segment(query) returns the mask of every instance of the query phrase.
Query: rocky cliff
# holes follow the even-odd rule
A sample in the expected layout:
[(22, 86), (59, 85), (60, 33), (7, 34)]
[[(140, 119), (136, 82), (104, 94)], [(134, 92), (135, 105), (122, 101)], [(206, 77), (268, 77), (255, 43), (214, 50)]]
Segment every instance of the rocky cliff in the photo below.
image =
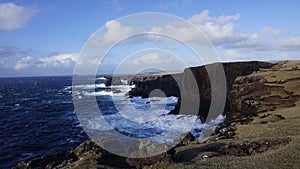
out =
[[(133, 81), (136, 85), (136, 87), (128, 93), (133, 96), (137, 96), (148, 97), (152, 90), (156, 89), (160, 89), (164, 92), (166, 96), (174, 96), (179, 97), (178, 103), (174, 110), (169, 113), (174, 114), (179, 114), (179, 112), (187, 114), (190, 112), (191, 106), (197, 104), (201, 104), (198, 108), (198, 115), (205, 119), (206, 119), (208, 113), (211, 105), (212, 99), (212, 91), (211, 82), (213, 79), (215, 84), (214, 88), (215, 92), (214, 101), (218, 101), (222, 97), (217, 94), (225, 91), (227, 97), (235, 79), (239, 76), (244, 76), (250, 74), (255, 71), (259, 71), (261, 69), (271, 68), (274, 64), (263, 62), (253, 61), (249, 62), (243, 62), (221, 63), (216, 63), (204, 66), (194, 67), (189, 68), (185, 69), (183, 73), (170, 75), (158, 76), (138, 77), (133, 79)], [(218, 80), (222, 80), (219, 74), (213, 74), (216, 72), (225, 74), (225, 82), (218, 82)], [(233, 108), (228, 106), (228, 101), (227, 99), (224, 112), (227, 112), (229, 108)], [(182, 108), (181, 100), (185, 100), (186, 108)], [(195, 79), (197, 84), (192, 84), (193, 79)], [(222, 68), (223, 66), (224, 70), (216, 70)], [(225, 85), (218, 86), (218, 83)]]

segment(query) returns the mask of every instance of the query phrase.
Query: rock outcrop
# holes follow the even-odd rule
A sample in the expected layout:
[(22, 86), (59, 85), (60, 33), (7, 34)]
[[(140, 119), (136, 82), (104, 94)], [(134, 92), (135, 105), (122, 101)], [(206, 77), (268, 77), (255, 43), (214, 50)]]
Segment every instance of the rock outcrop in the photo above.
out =
[[(188, 111), (180, 111), (181, 105), (181, 100), (185, 100), (188, 108), (190, 108), (189, 105), (195, 105), (194, 103), (201, 105), (198, 109), (198, 115), (205, 119), (209, 111), (212, 99), (211, 90), (212, 92), (211, 80), (215, 80), (217, 84), (219, 79), (210, 79), (213, 78), (218, 78), (220, 75), (212, 76), (211, 74), (218, 69), (223, 67), (224, 71), (220, 70), (216, 71), (225, 73), (226, 83), (222, 82), (226, 86), (218, 86), (216, 90), (225, 91), (227, 96), (231, 90), (234, 80), (239, 76), (244, 76), (250, 74), (255, 71), (259, 71), (260, 69), (271, 68), (274, 64), (269, 63), (265, 62), (252, 61), (250, 62), (244, 62), (222, 63), (216, 63), (204, 66), (194, 67), (185, 69), (183, 73), (178, 74), (159, 76), (138, 77), (133, 79), (133, 83), (135, 83), (136, 87), (128, 93), (132, 96), (137, 96), (148, 97), (152, 90), (156, 89), (160, 89), (164, 92), (166, 96), (174, 96), (179, 97), (178, 103), (174, 110), (169, 113), (172, 114), (178, 114), (181, 112), (188, 113)], [(197, 89), (195, 89), (195, 85), (190, 84), (192, 79), (193, 81), (193, 77), (196, 81), (196, 85)], [(227, 112), (229, 107), (227, 101), (224, 112)], [(210, 73), (210, 77), (208, 72), (207, 69)]]
[(180, 92), (178, 84), (181, 80), (183, 74), (174, 74), (170, 75), (162, 75), (138, 76), (134, 77), (130, 83), (135, 84), (135, 88), (128, 92), (130, 96), (140, 96), (144, 98), (147, 98), (153, 90), (157, 89), (162, 90), (165, 95), (165, 96), (169, 97), (170, 96), (174, 96), (178, 97), (180, 96)]
[(102, 148), (94, 141), (88, 141), (83, 143), (69, 153), (64, 153), (62, 152), (50, 155), (48, 155), (32, 159), (30, 161), (26, 162), (23, 161), (18, 164), (12, 169), (38, 169), (43, 168), (48, 169), (57, 168), (79, 168), (77, 169), (84, 168), (142, 168), (145, 166), (151, 165), (156, 163), (165, 162), (171, 162), (172, 158), (175, 153), (174, 148), (168, 151), (158, 155), (150, 157), (140, 158), (136, 158), (124, 157), (113, 154), (107, 151)]

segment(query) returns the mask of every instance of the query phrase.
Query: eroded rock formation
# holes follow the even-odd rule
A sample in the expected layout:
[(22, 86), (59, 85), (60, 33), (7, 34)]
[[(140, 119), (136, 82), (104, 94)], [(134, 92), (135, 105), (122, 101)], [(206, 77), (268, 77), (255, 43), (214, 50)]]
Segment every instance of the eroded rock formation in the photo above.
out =
[[(199, 116), (200, 116), (204, 119), (206, 119), (208, 113), (211, 105), (212, 98), (211, 91), (212, 93), (211, 80), (214, 80), (215, 84), (222, 83), (226, 86), (221, 86), (215, 85), (216, 94), (214, 99), (218, 100), (216, 99), (223, 96), (218, 96), (218, 92), (220, 93), (225, 91), (227, 97), (231, 89), (234, 81), (238, 76), (244, 76), (250, 74), (263, 68), (271, 68), (274, 64), (269, 63), (265, 62), (252, 61), (250, 62), (244, 62), (222, 63), (216, 63), (204, 66), (194, 67), (185, 69), (183, 73), (179, 74), (159, 76), (138, 77), (133, 79), (133, 81), (136, 85), (136, 87), (128, 93), (133, 96), (137, 96), (148, 97), (152, 90), (156, 89), (160, 89), (164, 92), (166, 96), (174, 96), (179, 97), (178, 103), (174, 110), (169, 113), (172, 114), (179, 114), (179, 112), (187, 114), (191, 111), (180, 110), (182, 104), (181, 101), (185, 100), (186, 109), (189, 110), (194, 105), (200, 105), (197, 111)], [(222, 80), (219, 74), (215, 75), (214, 76), (214, 72), (220, 72), (225, 74), (225, 78), (226, 82), (218, 82), (218, 80)], [(228, 101), (227, 99), (224, 112), (228, 112), (228, 108), (233, 108), (228, 106)], [(197, 89), (192, 83), (193, 79), (195, 79), (197, 84), (196, 85)], [(224, 70), (216, 70), (222, 68), (223, 66)]]

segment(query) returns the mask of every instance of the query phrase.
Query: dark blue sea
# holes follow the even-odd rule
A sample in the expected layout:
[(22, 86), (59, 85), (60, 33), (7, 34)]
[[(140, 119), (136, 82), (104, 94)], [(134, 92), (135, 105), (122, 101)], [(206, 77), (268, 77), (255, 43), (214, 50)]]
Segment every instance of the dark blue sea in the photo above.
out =
[[(127, 136), (142, 138), (152, 137), (162, 133), (167, 130), (172, 129), (170, 136), (166, 135), (162, 140), (154, 140), (158, 142), (163, 142), (174, 139), (174, 135), (178, 135), (190, 131), (197, 137), (201, 137), (201, 131), (217, 124), (224, 119), (221, 117), (211, 124), (202, 123), (198, 118), (193, 116), (173, 115), (165, 115), (177, 105), (177, 97), (158, 98), (144, 98), (136, 97), (130, 98), (125, 94), (132, 88), (125, 81), (123, 85), (108, 87), (104, 86), (105, 78), (99, 76), (96, 80), (96, 84), (89, 84), (72, 86), (72, 76), (66, 76), (64, 77), (35, 77), (13, 78), (0, 78), (0, 168), (10, 168), (21, 161), (27, 161), (33, 158), (62, 151), (68, 152), (83, 142), (90, 139), (83, 129), (77, 118), (76, 112), (74, 108), (72, 94), (77, 99), (81, 99), (91, 97), (96, 97), (99, 108), (107, 123), (115, 130)], [(88, 119), (86, 130), (103, 130), (103, 125), (98, 122), (97, 117), (93, 117)], [(193, 129), (189, 128), (192, 121)]]
[(34, 157), (61, 151), (69, 151), (88, 139), (89, 139), (80, 126), (75, 114), (72, 99), (71, 91), (63, 89), (67, 86), (71, 86), (72, 82), (72, 76), (68, 77), (44, 77), (22, 78), (1, 78), (0, 81), (0, 164), (1, 168), (9, 168), (23, 160), (28, 160)]

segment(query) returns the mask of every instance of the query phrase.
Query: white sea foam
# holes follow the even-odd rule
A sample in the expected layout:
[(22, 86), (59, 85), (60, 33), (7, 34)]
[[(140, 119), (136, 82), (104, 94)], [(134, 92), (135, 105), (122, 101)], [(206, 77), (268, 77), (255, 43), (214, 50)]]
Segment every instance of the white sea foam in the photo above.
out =
[(128, 80), (126, 79), (121, 79), (121, 83), (124, 85), (128, 85)]
[(86, 89), (90, 89), (103, 88), (109, 88), (103, 83), (99, 83), (101, 84), (90, 84), (82, 85), (70, 86), (66, 86), (65, 85), (64, 90), (68, 91), (72, 89), (73, 88), (78, 90), (79, 89), (84, 89), (82, 90)]
[(111, 91), (101, 91), (97, 92), (83, 92), (83, 95), (88, 96), (112, 96), (113, 94), (113, 92)]
[[(125, 94), (132, 88), (135, 86), (121, 85), (108, 87), (104, 87), (105, 85), (100, 84), (96, 86), (103, 88), (104, 89), (111, 89), (109, 90), (95, 91), (87, 91), (83, 90), (81, 93), (86, 96), (112, 96), (117, 100), (122, 100), (127, 98), (124, 98)], [(91, 89), (89, 85), (84, 87), (82, 88), (84, 89)]]
[(195, 139), (200, 139), (204, 137), (204, 132), (217, 126), (224, 121), (225, 117), (226, 116), (221, 115), (220, 114), (217, 118), (207, 123), (202, 123), (200, 119), (197, 119), (192, 128), (191, 133), (193, 135), (197, 138)]
[[(106, 131), (114, 129), (117, 129), (122, 132), (132, 133), (136, 136), (141, 137), (145, 137), (145, 135), (153, 135), (150, 140), (163, 143), (167, 141), (168, 142), (172, 142), (182, 134), (191, 131), (193, 135), (199, 139), (203, 137), (202, 132), (211, 128), (217, 125), (218, 123), (212, 124), (214, 123), (208, 123), (210, 124), (203, 123), (194, 116), (172, 115), (158, 116), (155, 118), (150, 118), (148, 122), (140, 123), (134, 123), (131, 121), (139, 121), (138, 118), (143, 118), (135, 116), (129, 119), (123, 118), (125, 117), (117, 113), (112, 115), (106, 115), (105, 119), (109, 124), (110, 128), (102, 124), (100, 118), (95, 118), (90, 120), (88, 127), (91, 130), (95, 130)], [(149, 134), (149, 129), (154, 129), (150, 132)], [(132, 112), (132, 115), (137, 113)], [(158, 134), (155, 132), (161, 132), (162, 132)]]
[[(122, 132), (134, 134), (137, 137), (146, 137), (151, 136), (152, 141), (161, 142), (171, 142), (183, 133), (191, 132), (197, 139), (203, 137), (203, 131), (207, 130), (217, 125), (225, 119), (222, 115), (209, 123), (202, 123), (198, 117), (194, 115), (167, 115), (173, 109), (178, 100), (178, 97), (157, 97), (145, 98), (137, 97), (129, 98), (124, 95), (135, 86), (123, 85), (119, 85), (117, 86), (112, 86), (109, 88), (105, 88), (100, 91), (83, 91), (78, 95), (87, 96), (111, 96), (114, 103), (115, 109), (108, 107), (101, 114), (108, 114), (101, 117), (86, 118), (86, 125), (88, 130), (97, 131), (108, 131), (113, 129), (117, 129)], [(117, 110), (117, 115), (112, 113)], [(86, 85), (84, 89), (86, 89)]]
[(98, 80), (108, 80), (104, 77), (98, 77), (100, 78), (95, 78)]

